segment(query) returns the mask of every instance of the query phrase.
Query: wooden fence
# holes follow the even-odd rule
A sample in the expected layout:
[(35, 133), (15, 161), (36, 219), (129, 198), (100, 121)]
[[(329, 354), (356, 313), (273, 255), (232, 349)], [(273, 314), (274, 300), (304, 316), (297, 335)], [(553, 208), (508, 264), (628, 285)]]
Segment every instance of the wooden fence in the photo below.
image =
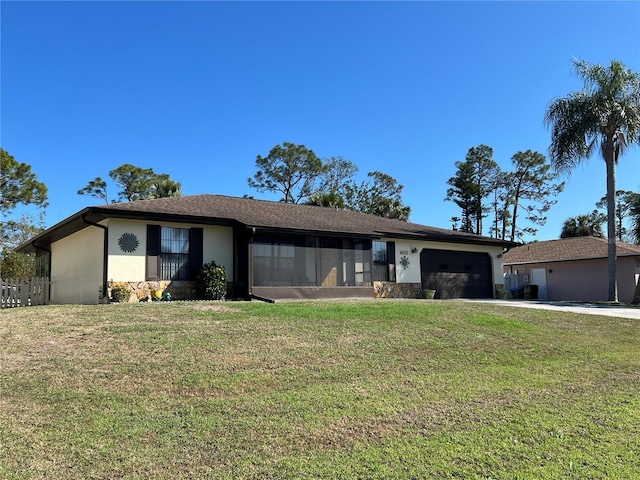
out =
[(48, 278), (42, 277), (35, 277), (28, 279), (0, 279), (0, 293), (1, 295), (0, 308), (8, 308), (39, 305), (44, 305), (49, 303), (49, 290), (50, 283)]

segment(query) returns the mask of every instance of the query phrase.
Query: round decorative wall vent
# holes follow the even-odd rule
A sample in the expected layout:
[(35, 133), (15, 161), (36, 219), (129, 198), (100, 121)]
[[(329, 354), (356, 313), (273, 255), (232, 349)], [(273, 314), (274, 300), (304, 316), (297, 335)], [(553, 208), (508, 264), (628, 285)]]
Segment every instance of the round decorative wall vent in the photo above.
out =
[(135, 234), (129, 233), (123, 233), (119, 239), (118, 242), (120, 249), (124, 252), (130, 253), (135, 251), (139, 244), (139, 242)]

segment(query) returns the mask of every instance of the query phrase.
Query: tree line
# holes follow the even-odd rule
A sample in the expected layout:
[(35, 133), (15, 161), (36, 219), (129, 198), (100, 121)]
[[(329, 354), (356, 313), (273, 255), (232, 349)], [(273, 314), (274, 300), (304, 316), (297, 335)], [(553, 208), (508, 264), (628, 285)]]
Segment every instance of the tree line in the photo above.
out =
[[(617, 240), (621, 242), (640, 244), (640, 193), (631, 191), (617, 190), (615, 196), (616, 200), (615, 219), (616, 230), (615, 235)], [(563, 224), (560, 238), (567, 238), (581, 236), (605, 237), (603, 224), (607, 222), (607, 214), (597, 209), (607, 211), (607, 197), (603, 196), (595, 205), (596, 209), (589, 213), (576, 215), (567, 219)]]
[[(352, 162), (341, 157), (319, 158), (311, 149), (288, 142), (272, 148), (267, 156), (258, 155), (255, 162), (257, 170), (254, 176), (248, 179), (248, 185), (260, 192), (281, 193), (283, 203), (300, 203), (337, 208), (343, 208), (385, 217), (407, 220), (411, 209), (402, 203), (401, 194), (403, 187), (391, 176), (380, 171), (369, 172), (367, 181), (358, 183), (354, 180), (359, 168)], [(145, 169), (129, 164), (125, 164), (109, 172), (109, 176), (118, 189), (116, 197), (109, 199), (107, 181), (97, 177), (76, 193), (96, 197), (107, 203), (182, 196), (181, 183), (174, 180), (167, 174), (157, 174), (151, 169)]]
[(257, 170), (253, 177), (247, 179), (248, 185), (260, 192), (270, 192), (282, 195), (280, 201), (287, 203), (298, 203), (351, 210), (399, 220), (408, 220), (411, 208), (403, 204), (401, 193), (404, 187), (394, 178), (388, 174), (378, 171), (369, 172), (366, 180), (359, 183), (354, 179), (359, 169), (355, 163), (340, 156), (333, 156), (322, 160), (310, 149), (303, 145), (297, 145), (290, 142), (285, 142), (272, 148), (267, 156), (258, 155), (255, 162)]
[(17, 221), (8, 217), (18, 205), (33, 205), (42, 209), (48, 207), (48, 189), (44, 183), (38, 180), (30, 165), (17, 160), (4, 149), (0, 148), (0, 277), (17, 277), (32, 276), (35, 269), (34, 259), (30, 256), (17, 254), (14, 249), (19, 245), (43, 230), (44, 220), (43, 213), (37, 221), (33, 216), (24, 214)]
[(167, 174), (157, 174), (151, 168), (145, 169), (129, 164), (124, 164), (108, 172), (109, 176), (119, 189), (115, 198), (109, 199), (107, 182), (98, 176), (77, 192), (80, 195), (88, 195), (101, 199), (106, 203), (114, 203), (118, 201), (127, 202), (168, 197), (181, 197), (181, 183), (174, 180)]
[(535, 225), (544, 225), (546, 221), (545, 214), (556, 201), (555, 197), (564, 190), (564, 182), (554, 183), (556, 176), (544, 155), (534, 151), (518, 152), (511, 158), (513, 171), (502, 170), (493, 158), (493, 149), (485, 145), (469, 148), (465, 161), (457, 161), (455, 175), (448, 180), (447, 201), (452, 201), (461, 208), (461, 217), (452, 217), (452, 229), (479, 235), (483, 234), (485, 218), (489, 220), (489, 234), (499, 239), (514, 241), (520, 240), (526, 234), (535, 236), (537, 229), (531, 226), (522, 228), (521, 217)]

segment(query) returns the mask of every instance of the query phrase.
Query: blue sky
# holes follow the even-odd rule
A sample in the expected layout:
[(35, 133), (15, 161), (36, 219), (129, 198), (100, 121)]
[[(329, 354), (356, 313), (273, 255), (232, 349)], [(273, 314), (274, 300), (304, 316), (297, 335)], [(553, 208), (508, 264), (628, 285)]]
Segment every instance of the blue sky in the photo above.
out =
[[(640, 2), (21, 2), (1, 1), (1, 144), (15, 159), (28, 164), (49, 189), (48, 227), (100, 200), (75, 193), (98, 175), (106, 179), (110, 170), (127, 162), (168, 175), (182, 183), (184, 195), (211, 193), (278, 200), (279, 196), (259, 193), (248, 186), (246, 179), (255, 173), (255, 157), (286, 141), (305, 145), (322, 158), (339, 155), (359, 165), (361, 181), (374, 169), (390, 174), (404, 186), (403, 201), (412, 208), (411, 221), (446, 228), (460, 209), (445, 200), (448, 180), (469, 149), (482, 143), (494, 148), (494, 159), (507, 170), (513, 153), (530, 149), (547, 154), (551, 135), (542, 123), (547, 103), (582, 87), (571, 67), (574, 58), (608, 65), (613, 58), (640, 72)], [(564, 219), (592, 211), (606, 190), (604, 161), (595, 156), (566, 178), (567, 185), (536, 238), (542, 240), (558, 238)], [(618, 189), (640, 191), (640, 150), (634, 147), (618, 163)], [(110, 184), (110, 196), (115, 197), (116, 187)]]

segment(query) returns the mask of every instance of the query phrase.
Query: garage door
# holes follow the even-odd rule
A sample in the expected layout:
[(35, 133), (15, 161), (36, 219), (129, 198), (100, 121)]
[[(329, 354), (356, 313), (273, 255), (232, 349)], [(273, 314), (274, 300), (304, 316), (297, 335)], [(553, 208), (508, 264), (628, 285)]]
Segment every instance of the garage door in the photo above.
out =
[(490, 256), (486, 253), (452, 251), (446, 250), (423, 249), (421, 253), (421, 281), (423, 289), (436, 289), (436, 298), (493, 298), (492, 265)]

